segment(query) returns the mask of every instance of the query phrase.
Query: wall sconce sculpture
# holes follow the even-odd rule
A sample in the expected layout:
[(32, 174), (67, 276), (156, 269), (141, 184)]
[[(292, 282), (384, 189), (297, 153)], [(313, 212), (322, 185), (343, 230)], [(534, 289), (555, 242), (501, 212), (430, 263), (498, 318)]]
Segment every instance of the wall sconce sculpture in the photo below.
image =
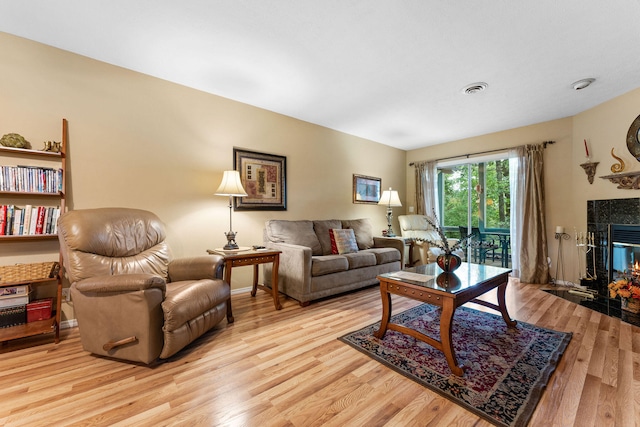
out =
[(587, 162), (579, 165), (585, 170), (585, 172), (587, 175), (589, 184), (593, 184), (596, 169), (599, 162), (591, 162), (590, 155), (586, 139), (584, 139), (584, 145)]
[(611, 155), (614, 159), (618, 160), (618, 163), (614, 163), (610, 168), (613, 173), (618, 173), (623, 172), (625, 168), (625, 164), (623, 160), (615, 155), (614, 152), (614, 148), (612, 148), (611, 151)]

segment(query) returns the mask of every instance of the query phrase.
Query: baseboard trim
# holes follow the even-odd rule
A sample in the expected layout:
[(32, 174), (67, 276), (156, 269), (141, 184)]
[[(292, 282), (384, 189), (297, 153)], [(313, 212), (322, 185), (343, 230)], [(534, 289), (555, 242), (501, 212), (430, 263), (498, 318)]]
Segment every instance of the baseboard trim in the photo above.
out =
[(69, 320), (61, 321), (60, 325), (60, 329), (67, 329), (77, 327), (78, 325), (77, 319), (71, 319)]

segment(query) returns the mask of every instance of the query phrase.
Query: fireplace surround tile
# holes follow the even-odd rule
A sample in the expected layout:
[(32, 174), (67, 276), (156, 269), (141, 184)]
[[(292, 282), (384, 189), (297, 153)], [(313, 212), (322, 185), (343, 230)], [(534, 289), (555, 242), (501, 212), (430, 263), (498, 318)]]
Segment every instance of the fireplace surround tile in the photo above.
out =
[[(608, 232), (609, 224), (640, 224), (640, 198), (626, 198), (623, 199), (591, 200), (587, 202), (587, 231), (596, 233), (598, 245), (595, 249), (595, 259), (596, 269), (595, 274), (598, 279), (590, 286), (599, 291), (602, 296), (607, 294), (608, 277), (607, 256)], [(589, 273), (593, 276), (593, 262), (590, 254), (588, 253), (586, 263)]]

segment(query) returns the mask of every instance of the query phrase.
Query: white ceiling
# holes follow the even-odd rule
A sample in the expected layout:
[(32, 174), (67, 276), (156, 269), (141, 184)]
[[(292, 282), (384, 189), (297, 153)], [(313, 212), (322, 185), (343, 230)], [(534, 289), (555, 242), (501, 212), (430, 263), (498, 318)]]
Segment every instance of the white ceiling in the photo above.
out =
[[(0, 30), (136, 71), (402, 149), (411, 149), (571, 116), (640, 86), (640, 0), (452, 0), (127, 0), (0, 0)], [(472, 95), (462, 95), (462, 87), (480, 81), (488, 83), (488, 90)], [(572, 89), (572, 82), (593, 76), (597, 82), (579, 92)]]

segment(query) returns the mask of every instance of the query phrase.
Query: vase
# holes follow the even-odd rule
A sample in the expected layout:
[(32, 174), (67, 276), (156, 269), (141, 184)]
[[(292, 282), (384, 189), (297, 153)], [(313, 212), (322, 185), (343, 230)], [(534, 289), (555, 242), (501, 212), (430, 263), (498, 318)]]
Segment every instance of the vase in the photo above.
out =
[(623, 310), (634, 313), (640, 313), (640, 300), (633, 298), (621, 298), (621, 306), (622, 310)]
[(437, 256), (436, 261), (437, 265), (445, 272), (452, 272), (456, 270), (461, 264), (461, 258), (457, 255), (450, 253), (448, 254), (442, 254)]

